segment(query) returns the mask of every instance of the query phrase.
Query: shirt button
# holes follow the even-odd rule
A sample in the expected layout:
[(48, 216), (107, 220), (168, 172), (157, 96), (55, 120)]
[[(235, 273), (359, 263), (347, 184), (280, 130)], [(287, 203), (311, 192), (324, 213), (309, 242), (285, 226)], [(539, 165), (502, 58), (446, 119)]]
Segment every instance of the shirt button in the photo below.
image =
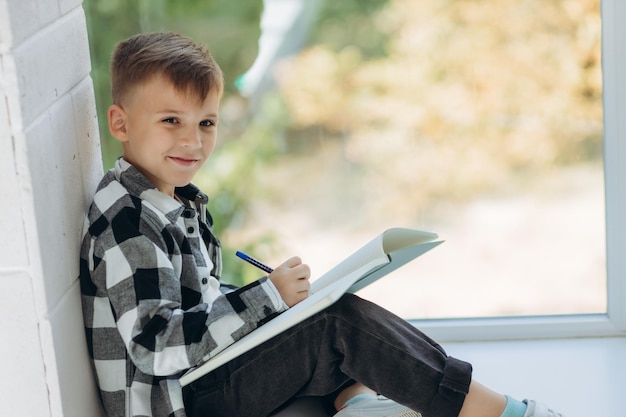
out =
[(203, 285), (206, 285), (208, 282), (208, 278), (204, 277), (201, 281)]
[(187, 230), (188, 233), (190, 234), (194, 233), (194, 230), (196, 230), (192, 227), (188, 227)]

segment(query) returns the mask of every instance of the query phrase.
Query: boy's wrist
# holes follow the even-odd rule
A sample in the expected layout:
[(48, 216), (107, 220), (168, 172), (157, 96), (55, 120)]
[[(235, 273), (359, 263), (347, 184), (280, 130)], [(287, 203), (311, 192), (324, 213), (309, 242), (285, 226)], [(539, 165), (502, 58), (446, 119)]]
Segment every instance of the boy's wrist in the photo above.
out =
[(284, 311), (290, 308), (288, 306), (282, 298), (278, 290), (272, 281), (268, 277), (264, 277), (265, 283), (273, 294), (271, 298), (277, 311)]

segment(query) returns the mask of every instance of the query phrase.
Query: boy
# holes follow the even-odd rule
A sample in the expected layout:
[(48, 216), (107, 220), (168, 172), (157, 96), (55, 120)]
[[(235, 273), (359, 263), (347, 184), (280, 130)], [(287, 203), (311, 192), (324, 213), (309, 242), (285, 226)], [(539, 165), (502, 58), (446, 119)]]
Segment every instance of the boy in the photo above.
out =
[(379, 307), (354, 296), (345, 296), (333, 306), (181, 389), (178, 378), (189, 369), (308, 296), (310, 270), (298, 257), (290, 258), (272, 273), (247, 286), (232, 290), (221, 286), (220, 243), (211, 230), (212, 220), (206, 209), (207, 197), (190, 182), (216, 146), (219, 104), (223, 89), (222, 73), (207, 50), (187, 38), (171, 33), (154, 33), (135, 36), (117, 45), (111, 64), (113, 105), (108, 110), (109, 130), (123, 144), (123, 156), (101, 181), (86, 219), (81, 249), (80, 276), (86, 334), (104, 407), (109, 416), (265, 416), (295, 396), (310, 395), (330, 398), (339, 417), (359, 416), (454, 417), (559, 417), (556, 413), (532, 401), (518, 402), (472, 381), (470, 364), (447, 356), (441, 347), (408, 323)]

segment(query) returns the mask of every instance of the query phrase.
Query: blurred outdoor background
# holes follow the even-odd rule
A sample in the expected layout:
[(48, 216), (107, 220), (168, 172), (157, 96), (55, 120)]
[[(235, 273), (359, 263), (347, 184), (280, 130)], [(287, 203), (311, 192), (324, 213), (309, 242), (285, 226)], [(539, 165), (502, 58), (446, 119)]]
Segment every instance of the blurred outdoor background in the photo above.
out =
[(295, 254), (303, 258), (318, 276), (389, 226), (417, 227), (437, 232), (447, 242), (395, 273), (359, 293), (408, 318), (429, 318), (602, 313), (606, 311), (600, 0), (339, 0), (245, 0), (85, 0), (105, 168), (110, 168), (121, 151), (106, 129), (106, 110), (109, 104), (108, 60), (115, 43), (138, 32), (169, 30), (180, 32), (208, 45), (225, 73), (226, 89), (221, 111), (219, 146), (195, 182), (211, 196), (210, 208), (224, 247), (225, 278), (239, 284), (258, 278), (260, 272), (235, 258), (234, 250), (245, 250), (272, 266)]

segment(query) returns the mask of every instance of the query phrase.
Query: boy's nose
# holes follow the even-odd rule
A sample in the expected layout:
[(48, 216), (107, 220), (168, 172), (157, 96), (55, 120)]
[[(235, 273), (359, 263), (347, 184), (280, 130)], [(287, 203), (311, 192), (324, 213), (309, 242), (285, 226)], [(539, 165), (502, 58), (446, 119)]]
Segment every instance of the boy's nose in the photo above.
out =
[(183, 146), (187, 148), (197, 147), (201, 147), (202, 141), (202, 137), (200, 131), (197, 129), (188, 129), (183, 132), (183, 134), (180, 139)]

